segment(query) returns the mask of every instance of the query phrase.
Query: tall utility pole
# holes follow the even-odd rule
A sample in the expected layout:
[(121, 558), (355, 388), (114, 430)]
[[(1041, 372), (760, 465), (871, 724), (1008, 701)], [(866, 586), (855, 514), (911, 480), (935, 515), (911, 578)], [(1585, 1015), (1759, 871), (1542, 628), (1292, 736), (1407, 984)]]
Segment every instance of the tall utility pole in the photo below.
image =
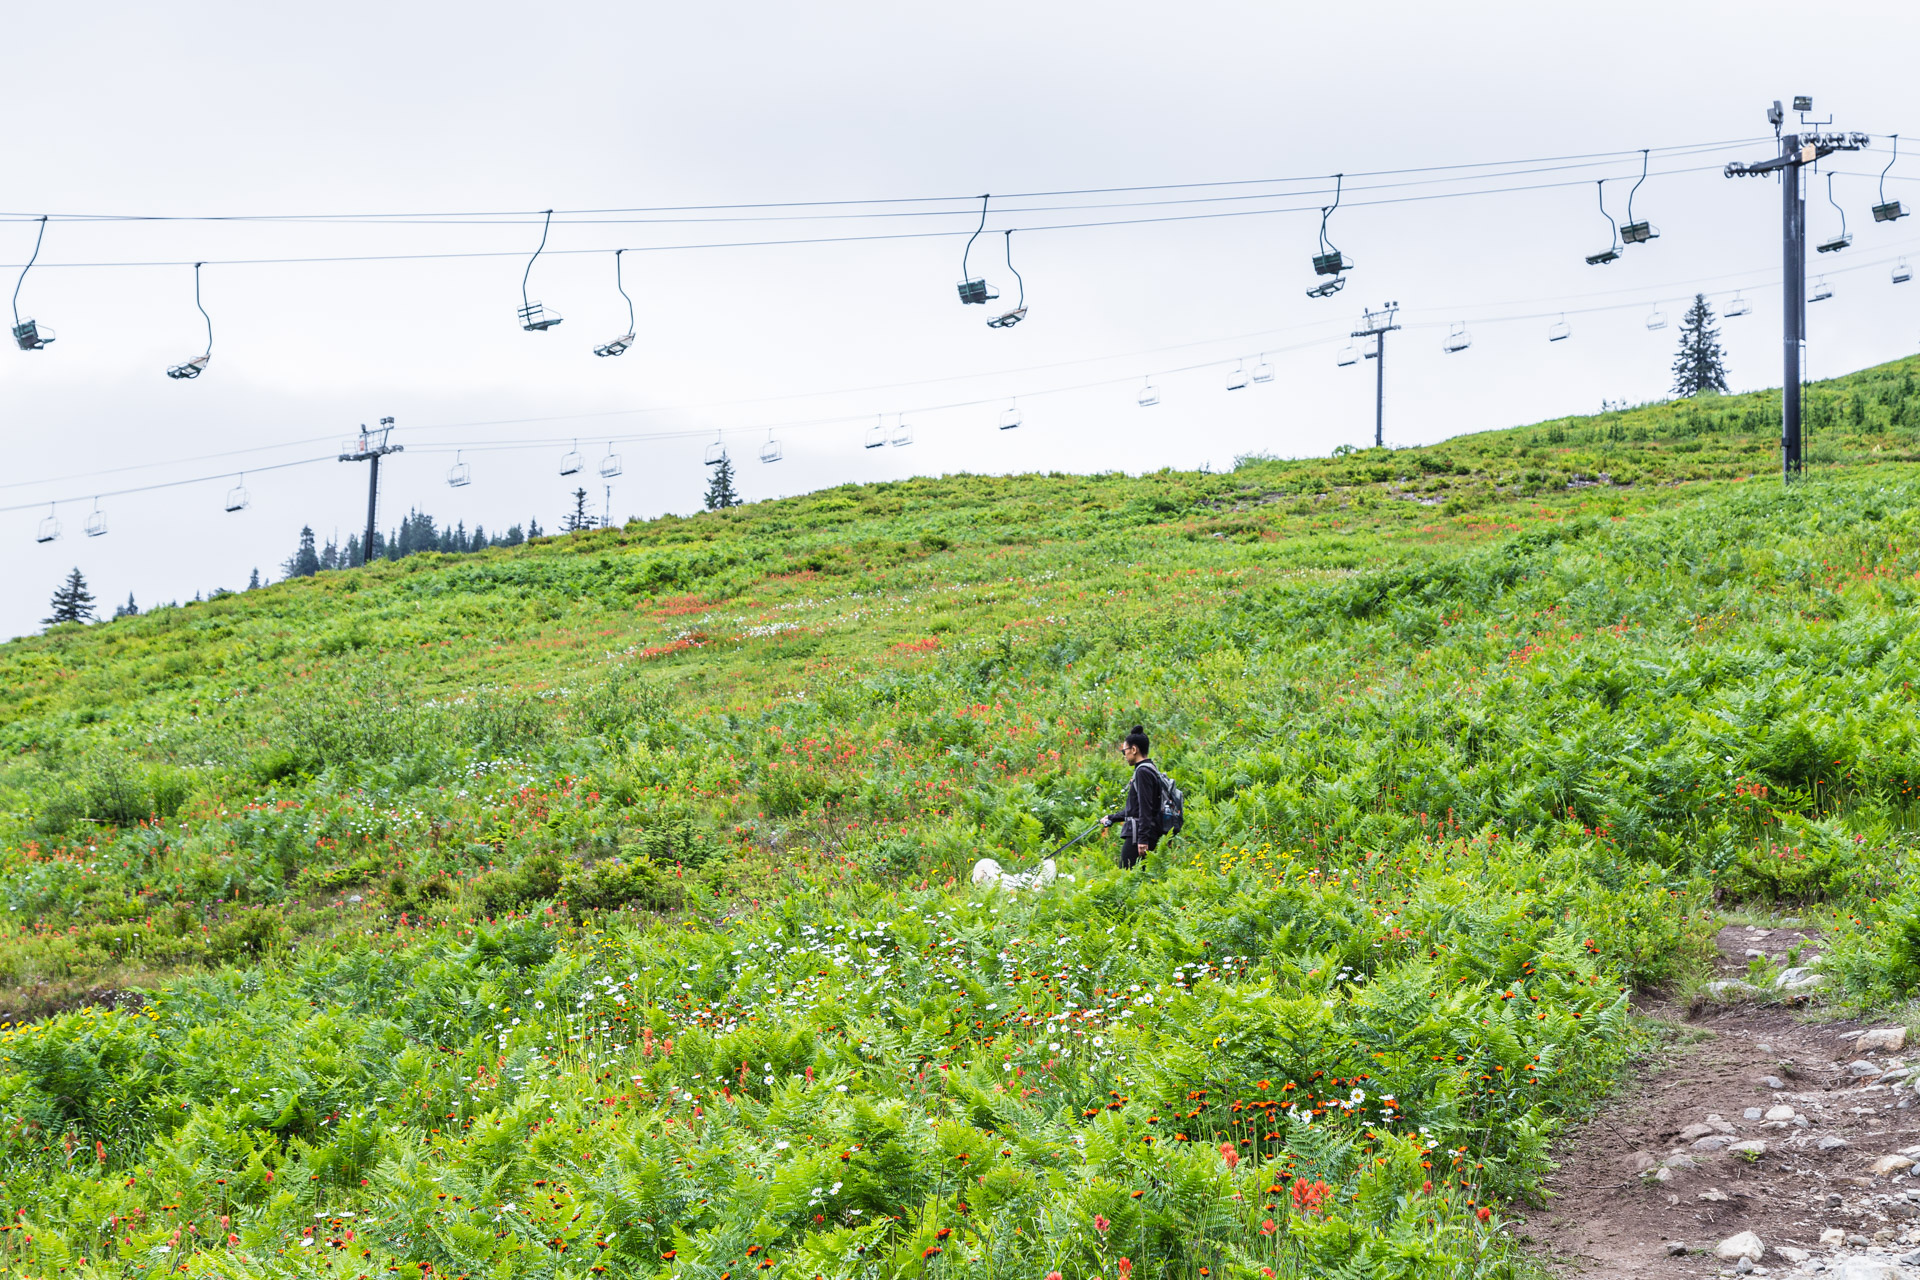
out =
[(1384, 338), (1386, 333), (1401, 328), (1393, 322), (1398, 308), (1398, 302), (1387, 302), (1379, 312), (1369, 310), (1364, 313), (1363, 328), (1349, 335), (1355, 338), (1371, 337), (1375, 339), (1374, 349), (1364, 352), (1366, 358), (1376, 360), (1376, 423), (1374, 447), (1383, 447), (1384, 383)]
[(1783, 134), (1784, 111), (1777, 99), (1767, 113), (1779, 142), (1778, 156), (1755, 163), (1732, 162), (1725, 167), (1725, 177), (1742, 177), (1779, 173), (1782, 189), (1783, 398), (1781, 439), (1783, 480), (1790, 481), (1803, 470), (1801, 357), (1806, 334), (1805, 239), (1806, 222), (1802, 170), (1832, 152), (1864, 150), (1871, 142), (1865, 133), (1821, 133), (1820, 126), (1832, 122), (1809, 122), (1805, 115), (1813, 110), (1810, 96), (1795, 96), (1793, 105), (1801, 120), (1802, 133)]
[(388, 454), (403, 451), (404, 446), (387, 443), (395, 420), (390, 416), (381, 418), (379, 429), (371, 431), (362, 423), (358, 445), (340, 454), (338, 460), (345, 462), (371, 461), (367, 518), (364, 539), (363, 564), (370, 564), (374, 556), (374, 543), (376, 528), (378, 484), (380, 458)]

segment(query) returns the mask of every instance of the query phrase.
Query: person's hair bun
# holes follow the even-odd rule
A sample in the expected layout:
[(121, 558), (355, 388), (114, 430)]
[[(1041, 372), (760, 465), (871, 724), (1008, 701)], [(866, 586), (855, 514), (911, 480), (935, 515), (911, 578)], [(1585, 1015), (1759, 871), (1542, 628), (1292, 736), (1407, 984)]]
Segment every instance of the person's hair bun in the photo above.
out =
[(1143, 726), (1137, 724), (1132, 727), (1130, 732), (1133, 734), (1144, 734), (1144, 730)]

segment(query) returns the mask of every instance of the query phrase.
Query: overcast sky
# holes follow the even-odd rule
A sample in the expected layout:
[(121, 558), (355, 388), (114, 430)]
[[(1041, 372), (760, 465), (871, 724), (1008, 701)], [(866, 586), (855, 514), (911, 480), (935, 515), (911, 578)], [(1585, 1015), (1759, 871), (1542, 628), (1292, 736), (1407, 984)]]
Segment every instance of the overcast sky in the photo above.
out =
[[(54, 585), (76, 563), (107, 606), (132, 592), (143, 606), (279, 574), (303, 524), (345, 537), (364, 521), (364, 465), (261, 467), (332, 454), (362, 423), (393, 415), (406, 451), (384, 469), (383, 528), (415, 506), (446, 522), (558, 525), (578, 478), (558, 474), (563, 452), (623, 458), (610, 498), (615, 517), (696, 510), (707, 479), (701, 451), (723, 429), (748, 499), (908, 474), (1229, 466), (1237, 454), (1309, 455), (1372, 439), (1372, 364), (1337, 365), (1362, 305), (1405, 304), (1387, 359), (1387, 443), (1410, 444), (1665, 394), (1679, 311), (1692, 292), (1743, 289), (1753, 313), (1724, 324), (1735, 389), (1778, 384), (1778, 188), (1720, 176), (1721, 163), (1771, 153), (1766, 104), (1802, 92), (1839, 128), (1917, 134), (1887, 193), (1920, 205), (1912, 4), (1620, 4), (1277, 4), (397, 5), (333, 5), (11, 6), (6, 17), (11, 118), (0, 213), (56, 216), (18, 306), (59, 334), (43, 352), (0, 349), (1, 507), (63, 500), (59, 541), (34, 543), (46, 506), (0, 514), (0, 636), (36, 630)], [(1342, 208), (1329, 230), (1356, 265), (1339, 296), (1308, 299), (1319, 218), (1310, 211), (1042, 231), (1052, 224), (1317, 205), (1316, 184), (1039, 198), (990, 219), (970, 261), (1012, 300), (1001, 230), (1009, 227), (1031, 314), (1017, 328), (993, 331), (953, 288), (977, 210), (964, 204), (819, 208), (810, 213), (943, 212), (941, 217), (792, 219), (791, 208), (712, 214), (751, 221), (672, 223), (656, 212), (561, 220), (529, 290), (566, 317), (555, 330), (524, 333), (514, 316), (540, 220), (61, 222), (59, 215), (423, 214), (893, 199), (1238, 181), (1569, 156), (1740, 139), (1747, 143), (1656, 159), (1634, 207), (1663, 233), (1605, 268), (1582, 260), (1608, 242), (1592, 180), (1635, 175), (1637, 156), (1463, 184), (1545, 189)], [(1892, 285), (1891, 260), (1920, 252), (1920, 221), (1872, 222), (1880, 153), (1835, 164), (1854, 246), (1816, 259), (1835, 292), (1809, 313), (1814, 377), (1895, 358), (1920, 346), (1920, 283)], [(389, 260), (205, 267), (214, 360), (196, 382), (163, 375), (206, 347), (190, 267), (71, 264), (383, 256)], [(1438, 173), (1351, 179), (1369, 200), (1459, 191)], [(614, 360), (591, 351), (628, 328), (612, 277), (616, 247), (639, 312), (635, 348)], [(33, 246), (35, 223), (0, 221), (0, 271), (9, 290)], [(957, 233), (848, 243), (693, 249), (664, 246), (912, 232)], [(220, 473), (223, 479), (101, 499), (109, 533), (82, 536), (93, 494)], [(911, 447), (861, 447), (879, 414), (912, 426)], [(1275, 380), (1229, 393), (1228, 374), (1266, 352)], [(1808, 200), (1816, 237), (1839, 229), (1821, 176)], [(245, 469), (251, 507), (229, 515), (222, 500)], [(473, 469), (470, 487), (445, 485), (455, 446)], [(1564, 309), (1572, 339), (1549, 345), (1546, 328)], [(1608, 206), (1619, 216), (1631, 181), (1608, 182)], [(1442, 353), (1456, 320), (1473, 345)], [(1261, 200), (1139, 206), (1240, 194)], [(997, 429), (1016, 395), (1024, 425)], [(758, 461), (771, 431), (785, 457)], [(1149, 379), (1162, 403), (1134, 403)]]

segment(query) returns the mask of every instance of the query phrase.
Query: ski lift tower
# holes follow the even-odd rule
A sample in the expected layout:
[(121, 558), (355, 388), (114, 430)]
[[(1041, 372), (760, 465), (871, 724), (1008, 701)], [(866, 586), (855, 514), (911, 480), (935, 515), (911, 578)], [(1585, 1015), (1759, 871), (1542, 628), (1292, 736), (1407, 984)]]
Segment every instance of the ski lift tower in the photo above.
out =
[(370, 564), (373, 558), (377, 510), (378, 476), (381, 456), (402, 451), (405, 446), (388, 443), (395, 419), (389, 416), (380, 418), (380, 427), (371, 431), (362, 423), (357, 446), (351, 444), (339, 456), (338, 460), (345, 462), (367, 461), (371, 463), (369, 485), (369, 494), (363, 556), (363, 564)]
[(1384, 334), (1401, 328), (1394, 321), (1399, 304), (1395, 302), (1387, 302), (1380, 311), (1367, 310), (1364, 314), (1363, 329), (1351, 332), (1351, 338), (1371, 337), (1375, 339), (1374, 349), (1364, 353), (1367, 358), (1376, 360), (1376, 425), (1374, 447), (1383, 447), (1384, 359)]
[(1864, 150), (1871, 144), (1868, 134), (1821, 132), (1821, 126), (1832, 122), (1810, 122), (1805, 116), (1813, 110), (1811, 97), (1797, 95), (1792, 102), (1804, 133), (1782, 134), (1784, 113), (1777, 99), (1767, 113), (1779, 142), (1778, 156), (1754, 163), (1732, 162), (1723, 170), (1728, 178), (1780, 173), (1782, 184), (1783, 294), (1783, 356), (1782, 463), (1784, 480), (1791, 481), (1802, 471), (1801, 387), (1801, 359), (1806, 331), (1806, 218), (1802, 174), (1803, 168), (1834, 152)]

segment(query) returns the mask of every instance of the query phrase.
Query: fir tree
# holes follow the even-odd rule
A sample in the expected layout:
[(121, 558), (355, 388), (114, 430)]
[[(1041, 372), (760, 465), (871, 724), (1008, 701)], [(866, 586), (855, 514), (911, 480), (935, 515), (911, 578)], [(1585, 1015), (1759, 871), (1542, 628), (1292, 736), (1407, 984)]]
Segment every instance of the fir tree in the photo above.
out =
[(587, 494), (583, 486), (574, 492), (574, 508), (563, 520), (562, 528), (565, 533), (572, 533), (595, 528), (597, 523), (587, 511), (586, 506)]
[(303, 526), (300, 532), (297, 551), (283, 563), (283, 574), (289, 578), (312, 576), (324, 567), (315, 547), (315, 536), (310, 526)]
[(263, 585), (260, 576), (258, 568), (254, 567), (251, 572), (247, 590), (257, 590)]
[(134, 594), (130, 591), (126, 604), (122, 606), (117, 606), (114, 613), (114, 619), (140, 615), (140, 610), (135, 602)]
[(728, 508), (740, 505), (740, 499), (733, 486), (733, 469), (729, 456), (724, 451), (714, 468), (711, 481), (704, 499), (706, 509), (710, 510)]
[(525, 535), (527, 540), (535, 539), (544, 536), (544, 532), (539, 525), (536, 519), (530, 519), (528, 523), (528, 527)]
[(1713, 324), (1715, 317), (1703, 294), (1697, 294), (1680, 327), (1680, 346), (1673, 365), (1675, 395), (1689, 397), (1707, 393), (1726, 393), (1727, 384), (1723, 350), (1719, 342), (1719, 331)]
[(94, 598), (88, 590), (82, 572), (76, 566), (53, 595), (50, 607), (51, 615), (42, 621), (46, 625), (95, 620)]

